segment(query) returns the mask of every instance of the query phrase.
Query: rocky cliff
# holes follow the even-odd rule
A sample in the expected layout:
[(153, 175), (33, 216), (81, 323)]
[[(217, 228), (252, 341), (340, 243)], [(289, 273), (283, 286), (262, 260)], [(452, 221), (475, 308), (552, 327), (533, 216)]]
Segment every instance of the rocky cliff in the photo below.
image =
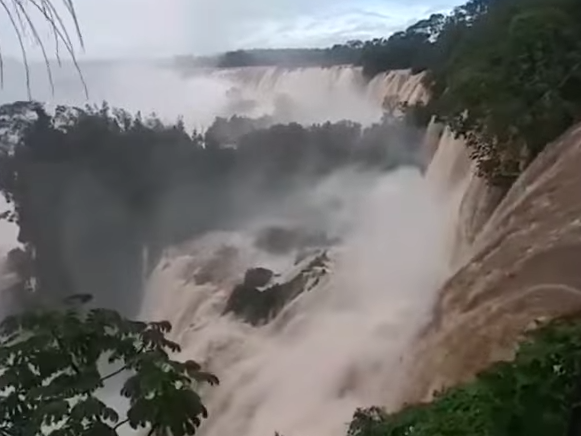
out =
[[(468, 379), (493, 361), (510, 358), (522, 332), (533, 326), (536, 320), (549, 319), (581, 311), (581, 188), (581, 126), (576, 126), (546, 148), (521, 176), (504, 197), (475, 177), (469, 175), (459, 215), (459, 243), (465, 247), (460, 266), (440, 291), (433, 318), (419, 336), (413, 354), (408, 356), (411, 386), (404, 401), (416, 401), (429, 398), (435, 389)], [(437, 150), (434, 160), (443, 151)]]

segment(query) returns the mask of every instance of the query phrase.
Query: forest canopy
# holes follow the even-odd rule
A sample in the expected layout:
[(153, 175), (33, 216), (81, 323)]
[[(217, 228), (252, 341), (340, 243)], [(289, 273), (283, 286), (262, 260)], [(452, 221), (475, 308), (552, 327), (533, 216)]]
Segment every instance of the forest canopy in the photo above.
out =
[(349, 64), (361, 67), (364, 75), (369, 79), (388, 70), (409, 69), (415, 73), (424, 73), (425, 84), (432, 96), (428, 108), (430, 113), (449, 126), (456, 135), (464, 137), (481, 174), (494, 184), (508, 187), (542, 149), (581, 117), (581, 3), (577, 0), (471, 0), (447, 14), (434, 14), (386, 38), (377, 38), (366, 41), (351, 41), (325, 49), (245, 50), (230, 52), (214, 58), (180, 59), (178, 64), (229, 67), (264, 65), (287, 67), (328, 66)]

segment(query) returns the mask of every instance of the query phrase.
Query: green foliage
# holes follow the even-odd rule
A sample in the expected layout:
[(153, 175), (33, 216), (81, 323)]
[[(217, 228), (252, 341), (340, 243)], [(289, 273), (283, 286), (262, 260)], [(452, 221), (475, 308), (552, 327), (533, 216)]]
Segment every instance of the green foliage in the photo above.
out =
[(432, 95), (429, 110), (422, 119), (434, 114), (458, 136), (465, 138), (479, 172), (492, 184), (508, 187), (547, 144), (581, 118), (581, 3), (577, 0), (470, 0), (447, 15), (434, 14), (387, 38), (377, 38), (367, 41), (353, 41), (326, 49), (290, 51), (251, 51), (226, 54), (218, 64), (225, 66), (250, 65), (274, 65), (289, 66), (352, 64), (361, 66), (365, 76), (371, 78), (380, 73), (396, 69), (411, 69), (413, 73), (425, 72), (425, 83)]
[[(365, 128), (353, 122), (326, 123), (321, 125), (277, 124), (265, 117), (257, 120), (240, 117), (218, 118), (204, 134), (186, 132), (182, 122), (163, 124), (156, 116), (144, 117), (108, 107), (58, 107), (54, 114), (48, 113), (40, 103), (19, 102), (0, 107), (0, 190), (14, 207), (14, 213), (5, 215), (19, 226), (19, 240), (26, 248), (18, 260), (18, 270), (25, 272), (26, 289), (35, 288), (41, 294), (59, 298), (82, 291), (94, 294), (98, 307), (114, 307), (129, 317), (139, 304), (142, 281), (156, 264), (162, 249), (212, 229), (224, 229), (235, 215), (241, 219), (258, 215), (297, 186), (314, 183), (336, 170), (351, 166), (373, 171), (389, 170), (400, 164), (418, 165), (420, 132), (387, 121)], [(149, 264), (143, 265), (144, 251)]]
[(329, 67), (336, 65), (354, 64), (359, 62), (363, 43), (359, 41), (349, 41), (344, 44), (336, 44), (328, 48), (304, 48), (282, 49), (256, 49), (231, 51), (215, 56), (198, 57), (186, 56), (176, 58), (176, 66), (187, 71), (189, 68), (204, 67), (232, 68), (237, 67), (260, 66), (276, 66), (286, 68), (295, 68), (315, 66)]
[(348, 432), (349, 436), (402, 436), (406, 435), (425, 436), (462, 436), (466, 435), (483, 436), (530, 436), (565, 435), (577, 411), (575, 406), (581, 399), (581, 325), (580, 321), (558, 320), (536, 330), (520, 344), (514, 361), (497, 363), (478, 375), (474, 381), (447, 389), (437, 394), (431, 403), (408, 406), (397, 413), (389, 414), (376, 407), (357, 410)]
[(579, 119), (581, 112), (581, 27), (577, 18), (580, 12), (579, 2), (572, 0), (508, 0), (503, 2), (488, 1), (487, 7), (482, 9), (469, 21), (456, 18), (466, 29), (463, 43), (455, 46), (447, 53), (445, 63), (434, 68), (428, 82), (432, 90), (440, 121), (450, 125), (457, 135), (465, 137), (480, 171), (490, 182), (499, 185), (509, 185), (528, 164), (546, 145)]
[[(102, 309), (83, 310), (81, 304), (88, 302), (88, 296), (69, 298), (69, 304), (60, 309), (31, 311), (5, 319), (0, 325), (0, 433), (7, 436), (36, 436), (43, 433), (54, 436), (75, 436), (80, 435), (113, 436), (124, 423), (134, 428), (148, 428), (151, 434), (180, 436), (194, 434), (202, 419), (207, 416), (207, 411), (195, 390), (200, 383), (218, 384), (218, 379), (212, 374), (202, 371), (200, 365), (193, 361), (179, 362), (171, 359), (168, 353), (180, 351), (180, 346), (165, 337), (172, 327), (168, 322), (139, 322), (127, 320), (114, 311)], [(97, 390), (103, 388), (107, 380), (120, 375), (128, 375), (119, 393), (129, 401), (128, 413), (123, 417), (96, 395)], [(102, 368), (106, 361), (118, 369), (103, 375)]]
[[(164, 125), (155, 117), (132, 116), (124, 111), (111, 109), (107, 106), (80, 108), (58, 107), (54, 114), (47, 113), (41, 104), (33, 102), (18, 102), (0, 107), (0, 130), (3, 147), (0, 151), (0, 190), (15, 210), (10, 218), (19, 226), (19, 240), (26, 248), (31, 263), (29, 278), (34, 276), (34, 287), (59, 299), (82, 290), (94, 294), (100, 307), (110, 307), (114, 299), (116, 308), (129, 315), (132, 308), (139, 306), (138, 292), (147, 273), (142, 261), (144, 246), (149, 250), (149, 257), (154, 263), (158, 250), (158, 235), (152, 231), (152, 223), (165, 188), (183, 175), (184, 168), (201, 148), (197, 136), (185, 133), (182, 123)], [(190, 165), (188, 169), (195, 172), (199, 168)], [(173, 152), (163, 154), (164, 148)]]

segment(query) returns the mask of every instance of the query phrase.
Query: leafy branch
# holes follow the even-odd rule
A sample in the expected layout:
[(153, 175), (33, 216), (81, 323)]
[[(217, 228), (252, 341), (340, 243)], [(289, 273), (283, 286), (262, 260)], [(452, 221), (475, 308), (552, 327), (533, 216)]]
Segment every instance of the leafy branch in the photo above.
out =
[[(149, 427), (151, 434), (193, 435), (208, 412), (196, 390), (199, 383), (218, 384), (216, 375), (202, 371), (201, 366), (193, 361), (180, 362), (171, 359), (169, 353), (180, 352), (180, 346), (165, 337), (172, 330), (169, 322), (140, 322), (127, 320), (114, 311), (103, 309), (84, 309), (89, 298), (82, 296), (74, 304), (55, 309), (41, 309), (6, 318), (0, 325), (0, 388), (0, 434), (11, 436), (41, 433), (40, 428), (51, 427), (44, 433), (54, 436), (80, 434), (115, 435), (120, 427), (128, 423), (133, 429)], [(120, 390), (121, 395), (129, 400), (129, 410), (124, 418), (95, 395), (97, 390), (104, 387), (106, 381), (125, 371), (129, 373)], [(121, 368), (106, 375), (101, 374), (99, 365), (105, 362), (121, 364)]]
[(416, 436), (450, 435), (499, 436), (538, 436), (571, 434), (571, 428), (578, 430), (578, 403), (580, 399), (579, 383), (581, 376), (581, 322), (577, 320), (563, 320), (554, 321), (530, 333), (520, 345), (514, 361), (497, 363), (478, 375), (474, 381), (444, 390), (436, 394), (434, 400), (430, 403), (409, 406), (398, 412), (389, 414), (376, 407), (357, 410), (351, 423), (348, 434), (352, 436), (399, 436), (412, 434)]
[[(88, 89), (77, 61), (71, 37), (64, 22), (63, 14), (56, 8), (52, 0), (0, 0), (0, 6), (8, 18), (17, 37), (24, 65), (26, 85), (29, 99), (32, 99), (30, 84), (30, 72), (28, 58), (25, 46), (24, 37), (30, 30), (34, 43), (38, 45), (42, 54), (52, 92), (54, 93), (54, 83), (50, 63), (45, 45), (36, 28), (34, 16), (28, 7), (30, 6), (49, 26), (53, 35), (57, 61), (61, 64), (60, 48), (61, 44), (70, 57), (82, 83), (85, 94), (88, 98)], [(84, 43), (77, 15), (72, 0), (61, 0), (66, 12), (72, 20), (74, 29), (81, 46), (84, 50)], [(1, 47), (0, 50), (0, 87), (4, 87), (4, 62)]]

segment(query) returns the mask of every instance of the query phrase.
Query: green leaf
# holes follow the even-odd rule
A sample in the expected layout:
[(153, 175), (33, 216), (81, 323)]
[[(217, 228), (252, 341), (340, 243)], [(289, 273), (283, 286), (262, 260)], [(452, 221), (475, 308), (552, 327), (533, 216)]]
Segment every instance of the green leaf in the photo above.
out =
[[(82, 306), (91, 299), (83, 296), (77, 299), (75, 305), (65, 305), (63, 310), (38, 310), (7, 318), (0, 326), (0, 365), (4, 368), (0, 375), (0, 429), (7, 434), (41, 434), (41, 426), (53, 426), (48, 436), (105, 435), (117, 435), (117, 429), (113, 424), (126, 422), (132, 426), (155, 428), (159, 431), (175, 431), (174, 436), (194, 434), (207, 412), (199, 395), (192, 390), (195, 382), (217, 383), (218, 379), (212, 374), (203, 371), (200, 365), (192, 361), (184, 363), (170, 359), (169, 354), (180, 347), (164, 336), (172, 328), (168, 322), (145, 323), (128, 320), (112, 310), (94, 309), (85, 312)], [(110, 376), (128, 374), (120, 393), (130, 400), (130, 408), (125, 417), (94, 395)], [(117, 362), (121, 366), (112, 374), (101, 374), (99, 362), (106, 360)]]

